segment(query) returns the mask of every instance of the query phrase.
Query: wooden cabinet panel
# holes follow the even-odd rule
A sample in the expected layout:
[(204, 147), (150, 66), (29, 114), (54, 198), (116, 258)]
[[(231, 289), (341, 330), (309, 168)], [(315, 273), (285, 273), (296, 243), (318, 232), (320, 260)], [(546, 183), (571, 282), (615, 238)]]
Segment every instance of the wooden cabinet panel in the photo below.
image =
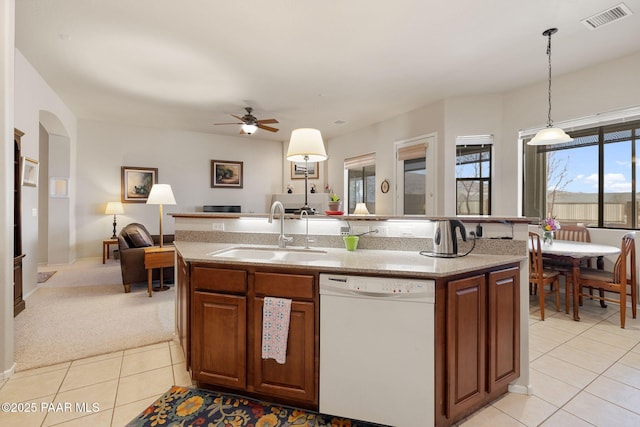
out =
[(269, 296), (297, 299), (305, 299), (312, 300), (314, 297), (314, 276), (309, 275), (287, 274), (275, 273), (255, 272), (255, 291), (256, 295)]
[(192, 366), (194, 378), (199, 381), (239, 389), (245, 389), (247, 382), (246, 372), (247, 300), (245, 296), (230, 295), (200, 292), (194, 292), (192, 304)]
[(190, 293), (189, 266), (178, 252), (177, 257), (177, 278), (176, 297), (177, 301), (176, 306), (176, 327), (178, 338), (185, 356), (187, 371), (190, 367), (190, 342), (189, 338), (190, 330), (190, 320), (189, 316), (190, 310)]
[(486, 295), (485, 275), (479, 275), (468, 278), (449, 282), (448, 287), (449, 295), (447, 299), (447, 370), (449, 377), (447, 399), (447, 412), (451, 418), (464, 412), (483, 401), (485, 397), (486, 374), (485, 365), (486, 343), (485, 322), (486, 313), (485, 302)]
[(247, 272), (242, 270), (224, 269), (206, 267), (195, 265), (192, 269), (192, 290), (209, 290), (218, 292), (241, 293), (243, 294), (247, 292)]
[(254, 303), (253, 324), (253, 341), (256, 346), (256, 350), (253, 355), (254, 385), (255, 391), (281, 397), (300, 401), (315, 402), (317, 398), (316, 394), (315, 343), (315, 312), (313, 302), (292, 302), (289, 331), (287, 345), (286, 361), (283, 365), (278, 363), (273, 359), (262, 359), (261, 355), (263, 298), (256, 298)]
[(520, 348), (519, 271), (518, 267), (489, 273), (488, 300), (488, 343), (489, 347), (488, 380), (488, 393), (501, 393), (505, 391), (509, 383), (520, 375)]

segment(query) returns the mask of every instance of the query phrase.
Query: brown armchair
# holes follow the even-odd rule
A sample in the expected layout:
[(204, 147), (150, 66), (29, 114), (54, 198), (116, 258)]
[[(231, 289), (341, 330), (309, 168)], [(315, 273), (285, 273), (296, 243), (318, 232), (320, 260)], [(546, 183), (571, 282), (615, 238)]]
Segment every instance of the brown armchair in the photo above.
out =
[[(130, 293), (131, 284), (142, 283), (146, 286), (148, 276), (144, 263), (144, 248), (159, 245), (159, 236), (150, 234), (143, 224), (137, 223), (131, 223), (124, 227), (120, 232), (118, 238), (118, 243), (123, 284), (125, 293)], [(166, 279), (172, 279), (174, 275), (174, 267), (168, 267), (163, 269), (163, 277)], [(168, 244), (172, 244), (174, 239), (174, 235), (163, 235), (163, 245)], [(157, 280), (160, 276), (158, 268), (153, 271), (153, 278)]]

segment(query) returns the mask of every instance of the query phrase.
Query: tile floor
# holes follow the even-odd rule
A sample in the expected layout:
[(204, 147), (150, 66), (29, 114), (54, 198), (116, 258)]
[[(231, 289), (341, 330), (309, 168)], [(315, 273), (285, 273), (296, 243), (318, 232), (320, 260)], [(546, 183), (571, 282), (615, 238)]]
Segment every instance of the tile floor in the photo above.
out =
[[(489, 426), (493, 427), (512, 426), (640, 426), (640, 319), (632, 320), (629, 313), (626, 329), (619, 328), (619, 312), (614, 304), (602, 310), (595, 301), (586, 301), (581, 312), (581, 322), (574, 322), (570, 315), (547, 308), (545, 322), (539, 321), (539, 312), (534, 298), (530, 306), (530, 343), (531, 379), (534, 395), (528, 396), (510, 393), (460, 423), (460, 427)], [(149, 346), (127, 350), (18, 373), (8, 380), (0, 383), (0, 402), (18, 402), (36, 405), (36, 412), (15, 414), (0, 411), (0, 425), (28, 427), (47, 426), (63, 426), (122, 427), (173, 385), (191, 385), (182, 353), (174, 341)], [(99, 412), (93, 413), (64, 409), (64, 403), (78, 403), (98, 404)]]
[[(173, 385), (192, 385), (186, 369), (183, 353), (177, 343), (172, 341), (103, 355), (16, 373), (8, 380), (0, 383), (0, 403), (9, 402), (27, 404), (27, 408), (35, 408), (33, 412), (15, 413), (0, 411), (0, 426), (17, 426), (24, 427), (65, 426), (120, 427), (125, 425)], [(85, 407), (76, 408), (76, 403), (87, 403)], [(100, 409), (92, 413), (94, 403)], [(64, 406), (70, 403), (71, 409)]]
[(564, 313), (564, 298), (561, 305), (561, 312), (556, 312), (551, 299), (547, 300), (545, 308), (545, 321), (541, 321), (537, 297), (532, 297), (530, 304), (530, 381), (533, 391), (532, 396), (509, 393), (460, 423), (459, 427), (489, 426), (493, 427), (514, 426), (574, 427), (591, 426), (613, 427), (630, 426), (640, 426), (640, 316), (633, 320), (628, 309), (625, 330), (619, 327), (619, 308), (613, 303), (603, 310), (595, 300), (585, 302), (580, 311), (581, 321), (572, 321), (572, 315)]

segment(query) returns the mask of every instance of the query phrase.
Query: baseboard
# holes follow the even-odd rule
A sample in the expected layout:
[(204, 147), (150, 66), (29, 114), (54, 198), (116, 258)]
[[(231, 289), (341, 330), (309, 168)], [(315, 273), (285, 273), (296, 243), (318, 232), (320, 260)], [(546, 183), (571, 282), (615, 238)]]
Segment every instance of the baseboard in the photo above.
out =
[(526, 395), (533, 395), (533, 388), (531, 384), (527, 385), (527, 386), (515, 384), (510, 384), (508, 387), (508, 391), (514, 393)]
[(16, 362), (14, 362), (11, 367), (11, 368), (1, 373), (3, 374), (0, 377), (1, 380), (5, 380), (11, 378), (15, 372), (16, 364)]

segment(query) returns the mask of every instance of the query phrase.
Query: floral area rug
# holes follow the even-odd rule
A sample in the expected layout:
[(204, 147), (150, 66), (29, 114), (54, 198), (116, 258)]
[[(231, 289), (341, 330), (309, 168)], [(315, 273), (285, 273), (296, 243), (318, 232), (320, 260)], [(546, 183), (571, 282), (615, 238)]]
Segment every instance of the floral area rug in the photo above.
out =
[(376, 424), (325, 415), (284, 406), (276, 406), (238, 396), (228, 395), (206, 390), (174, 386), (125, 427), (154, 427), (158, 426), (169, 427), (181, 426), (230, 427), (278, 427), (293, 426), (316, 427), (364, 427), (381, 426)]

